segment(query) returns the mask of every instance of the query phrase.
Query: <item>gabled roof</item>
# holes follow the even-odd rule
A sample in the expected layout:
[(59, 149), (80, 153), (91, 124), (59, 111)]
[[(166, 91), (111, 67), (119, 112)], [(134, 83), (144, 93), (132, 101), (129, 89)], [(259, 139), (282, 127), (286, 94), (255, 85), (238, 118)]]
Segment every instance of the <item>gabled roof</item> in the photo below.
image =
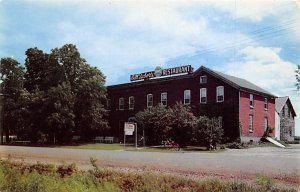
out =
[(250, 92), (254, 92), (258, 94), (268, 95), (272, 97), (277, 97), (271, 93), (252, 83), (244, 79), (239, 78), (232, 76), (219, 72), (212, 70), (203, 66), (202, 66), (196, 70), (192, 75), (185, 75), (173, 76), (161, 78), (151, 79), (143, 81), (140, 81), (122, 84), (116, 85), (108, 86), (108, 88), (113, 88), (134, 86), (146, 84), (150, 84), (158, 82), (175, 80), (188, 78), (192, 78), (196, 76), (201, 72), (204, 71), (213, 76), (227, 83), (237, 89), (244, 90)]
[(284, 107), (286, 103), (288, 103), (292, 113), (293, 113), (293, 116), (296, 116), (296, 114), (291, 102), (288, 96), (284, 96), (286, 97), (279, 97), (275, 99), (275, 109), (277, 113), (280, 113), (281, 112), (283, 107)]
[(203, 66), (202, 66), (194, 73), (198, 73), (203, 70), (207, 72), (213, 76), (222, 80), (226, 82), (232, 86), (236, 88), (248, 91), (253, 91), (259, 93), (268, 95), (273, 97), (277, 97), (268, 91), (248, 81), (244, 79), (232, 76), (216, 71), (209, 69)]

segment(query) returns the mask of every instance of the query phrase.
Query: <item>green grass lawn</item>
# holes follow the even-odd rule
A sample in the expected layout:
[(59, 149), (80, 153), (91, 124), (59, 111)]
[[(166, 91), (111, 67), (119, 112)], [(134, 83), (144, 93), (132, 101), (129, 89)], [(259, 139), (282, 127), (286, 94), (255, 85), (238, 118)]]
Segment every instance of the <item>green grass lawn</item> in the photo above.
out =
[[(64, 148), (82, 149), (86, 149), (103, 150), (124, 150), (124, 145), (118, 144), (110, 144), (96, 143), (94, 144), (91, 143), (87, 144), (82, 144), (71, 146), (61, 146)], [(127, 144), (126, 149), (134, 149), (133, 145), (128, 145)]]
[(126, 145), (125, 149), (123, 144), (108, 144), (98, 143), (92, 144), (94, 143), (90, 143), (88, 144), (84, 144), (68, 146), (60, 146), (63, 148), (82, 149), (104, 150), (123, 150), (139, 152), (196, 152), (214, 152), (212, 153), (224, 151), (224, 149), (219, 149), (212, 151), (207, 151), (205, 147), (199, 147), (189, 146), (185, 148), (181, 148), (180, 151), (179, 151), (174, 148), (165, 148), (161, 146), (151, 147), (141, 147), (135, 148), (134, 145), (130, 144), (126, 144)]

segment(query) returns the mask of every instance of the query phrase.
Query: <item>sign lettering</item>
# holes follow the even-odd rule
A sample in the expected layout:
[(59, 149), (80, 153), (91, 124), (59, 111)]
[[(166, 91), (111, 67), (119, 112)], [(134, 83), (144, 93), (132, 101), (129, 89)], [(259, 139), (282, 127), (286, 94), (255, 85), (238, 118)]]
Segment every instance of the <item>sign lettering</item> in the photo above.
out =
[(151, 78), (159, 77), (164, 76), (174, 75), (184, 73), (190, 74), (193, 73), (193, 69), (190, 64), (185, 66), (175, 67), (173, 68), (163, 69), (159, 67), (157, 67), (156, 66), (155, 71), (146, 72), (138, 74), (134, 74), (130, 76), (130, 80), (132, 81), (143, 80)]

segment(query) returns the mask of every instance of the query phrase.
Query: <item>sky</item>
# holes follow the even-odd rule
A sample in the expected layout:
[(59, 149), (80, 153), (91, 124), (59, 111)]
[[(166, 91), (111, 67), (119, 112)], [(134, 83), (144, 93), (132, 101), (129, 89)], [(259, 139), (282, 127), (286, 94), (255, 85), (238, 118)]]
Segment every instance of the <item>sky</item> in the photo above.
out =
[[(29, 48), (36, 47), (48, 53), (54, 48), (70, 43), (75, 44), (87, 62), (101, 70), (106, 76), (106, 84), (111, 85), (130, 82), (130, 74), (153, 71), (156, 66), (166, 68), (187, 65), (192, 65), (195, 70), (202, 65), (215, 70), (231, 75), (246, 79), (278, 96), (289, 96), (298, 116), (300, 116), (300, 92), (296, 90), (295, 70), (300, 63), (300, 1), (292, 0), (174, 0), (155, 0), (151, 1), (141, 0), (54, 0), (0, 0), (0, 57), (13, 57), (23, 65), (25, 61), (25, 51)], [(296, 117), (296, 135), (300, 135), (300, 118)]]

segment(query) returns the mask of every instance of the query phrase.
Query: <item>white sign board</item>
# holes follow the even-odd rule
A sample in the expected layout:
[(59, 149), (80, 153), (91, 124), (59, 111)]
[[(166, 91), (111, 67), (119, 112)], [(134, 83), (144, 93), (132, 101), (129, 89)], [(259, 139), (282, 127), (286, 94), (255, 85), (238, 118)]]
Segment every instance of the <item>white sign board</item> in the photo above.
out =
[(125, 136), (126, 135), (133, 135), (134, 129), (135, 129), (135, 125), (132, 123), (125, 122), (124, 127)]

